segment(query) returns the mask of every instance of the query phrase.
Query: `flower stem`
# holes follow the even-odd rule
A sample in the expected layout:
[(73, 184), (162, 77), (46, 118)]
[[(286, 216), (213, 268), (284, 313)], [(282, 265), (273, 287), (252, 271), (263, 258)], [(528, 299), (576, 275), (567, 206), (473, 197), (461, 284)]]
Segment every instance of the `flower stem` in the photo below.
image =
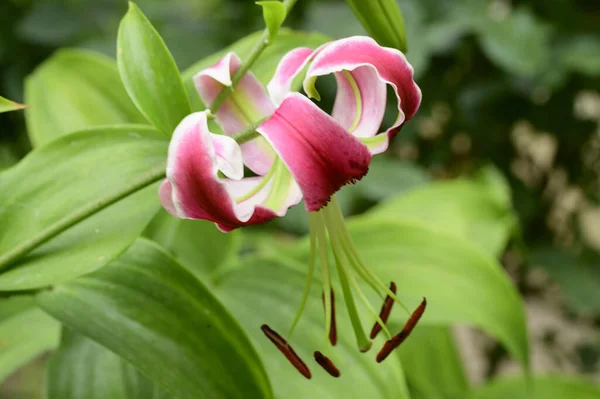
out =
[[(269, 39), (269, 32), (267, 28), (265, 28), (260, 38), (252, 50), (246, 62), (243, 63), (233, 77), (231, 86), (224, 87), (211, 104), (210, 109), (211, 113), (215, 114), (216, 112), (227, 98), (233, 91), (237, 84), (251, 67), (258, 59), (262, 53), (271, 43)], [(287, 16), (297, 0), (284, 0), (283, 4), (286, 10), (286, 16)]]
[(31, 251), (78, 223), (126, 197), (148, 186), (165, 178), (166, 165), (161, 163), (134, 181), (128, 186), (100, 198), (94, 202), (90, 203), (64, 218), (57, 221), (46, 228), (7, 252), (0, 256), (0, 270), (8, 267), (12, 263)]

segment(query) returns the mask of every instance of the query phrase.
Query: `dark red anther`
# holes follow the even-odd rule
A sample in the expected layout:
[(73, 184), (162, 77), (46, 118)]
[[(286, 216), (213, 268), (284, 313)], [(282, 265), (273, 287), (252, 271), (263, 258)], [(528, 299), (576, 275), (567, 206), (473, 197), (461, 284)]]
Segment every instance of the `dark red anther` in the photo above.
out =
[[(332, 346), (335, 346), (337, 342), (337, 328), (336, 324), (335, 303), (335, 297), (333, 289), (331, 289), (330, 293), (331, 319), (329, 337), (330, 342)], [(323, 305), (325, 308), (325, 298), (323, 293), (322, 295)]]
[(265, 324), (261, 326), (261, 329), (266, 336), (284, 355), (290, 362), (302, 375), (308, 379), (311, 379), (311, 373), (307, 366), (302, 360), (295, 352), (292, 348), (280, 335)]
[(377, 362), (379, 363), (386, 359), (390, 353), (400, 345), (410, 334), (423, 314), (425, 310), (427, 302), (425, 297), (422, 302), (419, 306), (412, 314), (400, 332), (385, 343), (383, 347), (378, 354), (376, 358)]
[[(394, 299), (388, 295), (385, 299), (383, 304), (379, 315), (384, 324), (386, 323), (389, 317), (394, 303)], [(370, 336), (371, 339), (374, 339), (382, 329), (379, 323), (376, 321), (371, 331)], [(396, 292), (396, 286), (394, 282), (390, 282), (390, 290), (395, 296)]]
[(314, 353), (314, 357), (317, 363), (326, 371), (332, 376), (336, 378), (337, 378), (341, 375), (339, 370), (333, 363), (329, 358), (324, 355), (319, 351), (315, 351)]

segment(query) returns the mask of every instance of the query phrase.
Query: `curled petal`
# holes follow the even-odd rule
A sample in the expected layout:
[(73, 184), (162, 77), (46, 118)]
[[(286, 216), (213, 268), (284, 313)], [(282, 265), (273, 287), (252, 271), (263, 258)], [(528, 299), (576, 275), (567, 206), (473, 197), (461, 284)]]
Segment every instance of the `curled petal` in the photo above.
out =
[(282, 215), (298, 196), (291, 187), (288, 194), (275, 210), (264, 206), (262, 201), (269, 196), (270, 185), (265, 183), (249, 195), (244, 189), (251, 190), (259, 185), (264, 178), (260, 177), (238, 180), (218, 178), (219, 171), (230, 177), (239, 179), (243, 174), (243, 166), (239, 147), (232, 138), (213, 134), (208, 130), (206, 112), (199, 112), (187, 116), (175, 130), (169, 148), (167, 167), (167, 180), (163, 182), (159, 189), (159, 197), (164, 208), (172, 214), (181, 218), (209, 220), (215, 222), (221, 231), (229, 231), (238, 227), (265, 222), (275, 217)]
[[(413, 79), (413, 70), (403, 54), (398, 50), (379, 46), (371, 37), (352, 37), (330, 43), (317, 54), (308, 69), (304, 85), (305, 91), (314, 96), (314, 82), (318, 76), (348, 71), (353, 78), (357, 88), (356, 93), (360, 93), (363, 114), (368, 115), (370, 107), (377, 108), (381, 106), (381, 97), (370, 92), (377, 83), (367, 83), (374, 78), (392, 86), (397, 97), (398, 103), (398, 117), (392, 126), (385, 132), (386, 136), (384, 140), (376, 140), (377, 144), (368, 146), (374, 154), (386, 149), (390, 139), (398, 132), (402, 124), (414, 116), (420, 104), (421, 98), (421, 92)], [(376, 118), (371, 115), (363, 121), (363, 117), (355, 112), (348, 116), (341, 117), (343, 100), (339, 97), (335, 102), (341, 104), (336, 111), (336, 118), (347, 124), (347, 119), (356, 120), (360, 123), (366, 122), (357, 133), (362, 137), (369, 137), (375, 134), (371, 127)], [(369, 68), (373, 72), (364, 72)], [(348, 88), (341, 87), (348, 93)], [(377, 87), (376, 91), (381, 92)]]
[(257, 129), (270, 143), (289, 169), (303, 194), (307, 211), (315, 211), (326, 205), (332, 195), (344, 185), (360, 179), (367, 173), (371, 155), (366, 146), (352, 136), (332, 118), (303, 96), (297, 93), (291, 93), (284, 100), (273, 116)]
[[(252, 73), (248, 71), (236, 86), (234, 92), (230, 94), (216, 113), (216, 119), (226, 134), (230, 135), (245, 130), (262, 119), (271, 115), (275, 108), (263, 86)], [(229, 53), (214, 65), (203, 70), (194, 76), (194, 82), (199, 95), (207, 106), (211, 104), (223, 88), (232, 86), (232, 78), (241, 65), (240, 59), (233, 53)], [(261, 175), (267, 173), (271, 166), (275, 155), (268, 144), (259, 139), (242, 145), (242, 151), (245, 163), (256, 173)]]
[(278, 106), (291, 91), (293, 80), (302, 70), (314, 55), (315, 51), (309, 48), (301, 47), (289, 51), (280, 61), (273, 77), (267, 86), (267, 88), (272, 100)]
[(338, 88), (332, 114), (333, 118), (356, 137), (371, 137), (377, 134), (384, 116), (386, 104), (386, 83), (379, 78), (376, 70), (369, 66), (361, 66), (351, 71), (334, 72)]

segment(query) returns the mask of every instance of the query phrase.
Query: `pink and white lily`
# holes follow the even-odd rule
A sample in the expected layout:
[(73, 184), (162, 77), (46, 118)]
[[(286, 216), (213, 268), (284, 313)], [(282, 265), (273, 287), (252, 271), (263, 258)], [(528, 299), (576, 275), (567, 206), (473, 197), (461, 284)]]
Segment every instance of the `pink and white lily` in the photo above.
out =
[[(283, 57), (266, 89), (251, 73), (246, 73), (236, 87), (232, 88), (232, 78), (242, 64), (234, 53), (226, 54), (219, 62), (197, 74), (194, 79), (198, 93), (206, 105), (210, 105), (223, 89), (232, 91), (215, 114), (216, 121), (225, 134), (216, 134), (211, 131), (210, 111), (197, 112), (186, 117), (174, 132), (168, 154), (167, 177), (158, 193), (164, 208), (177, 217), (213, 221), (224, 233), (239, 227), (265, 222), (285, 214), (288, 208), (304, 199), (310, 222), (311, 248), (307, 285), (292, 330), (299, 319), (307, 299), (317, 252), (320, 256), (325, 308), (326, 332), (332, 345), (336, 344), (334, 298), (330, 280), (328, 248), (332, 251), (340, 282), (359, 348), (365, 352), (372, 345), (362, 329), (352, 293), (357, 293), (360, 300), (365, 298), (354, 278), (354, 273), (386, 300), (387, 315), (393, 302), (398, 302), (393, 285), (389, 288), (378, 280), (364, 264), (355, 250), (334, 194), (344, 185), (361, 179), (367, 172), (372, 156), (387, 150), (390, 141), (406, 121), (412, 118), (420, 105), (421, 93), (413, 78), (413, 69), (399, 50), (381, 47), (369, 37), (353, 37), (327, 43), (318, 49), (296, 48)], [(332, 114), (325, 113), (308, 98), (320, 98), (315, 89), (316, 78), (334, 74), (338, 88)], [(310, 378), (308, 369), (280, 336), (266, 326), (262, 329), (302, 374)], [(391, 86), (396, 97), (397, 115), (394, 123), (386, 131), (380, 131), (385, 110), (387, 85)], [(386, 348), (388, 352), (400, 343), (390, 335), (385, 326), (386, 313), (373, 314), (377, 323), (390, 337)], [(305, 71), (303, 87), (309, 97), (291, 91), (293, 80)], [(249, 129), (259, 133), (250, 141), (236, 142), (235, 135)], [(257, 176), (244, 177), (245, 166)], [(320, 353), (317, 361), (323, 366), (327, 358)]]
[[(266, 90), (250, 72), (246, 74), (216, 113), (216, 120), (226, 135), (213, 134), (209, 129), (207, 111), (194, 114), (184, 119), (174, 133), (169, 151), (167, 178), (160, 190), (160, 198), (165, 208), (178, 217), (214, 221), (221, 230), (229, 231), (237, 227), (264, 222), (285, 214), (288, 208), (304, 198), (307, 211), (317, 211), (327, 204), (334, 193), (347, 183), (357, 181), (366, 174), (372, 155), (384, 151), (403, 123), (414, 115), (420, 103), (421, 93), (414, 81), (412, 68), (400, 51), (379, 46), (373, 39), (366, 37), (353, 37), (329, 43), (315, 50), (299, 47), (284, 56)], [(231, 79), (240, 66), (240, 59), (230, 52), (213, 66), (198, 73), (194, 79), (198, 91), (205, 104), (210, 105), (221, 90), (231, 86)], [(303, 95), (291, 92), (292, 81), (308, 65), (303, 88), (312, 97), (318, 97), (313, 84), (319, 76), (334, 74), (338, 89), (332, 115), (328, 115)], [(397, 98), (398, 114), (395, 123), (384, 132), (379, 132), (386, 105), (386, 83), (393, 88)], [(255, 130), (262, 136), (240, 145), (229, 137), (260, 122)], [(244, 164), (259, 177), (243, 177)]]

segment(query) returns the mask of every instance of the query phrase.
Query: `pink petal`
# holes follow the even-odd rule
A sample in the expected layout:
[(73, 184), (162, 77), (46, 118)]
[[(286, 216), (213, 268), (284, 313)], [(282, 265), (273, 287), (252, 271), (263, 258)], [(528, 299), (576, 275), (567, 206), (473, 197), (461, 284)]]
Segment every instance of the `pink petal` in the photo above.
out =
[[(230, 135), (245, 130), (262, 119), (271, 115), (275, 108), (263, 86), (252, 73), (248, 71), (216, 113), (216, 119), (226, 134)], [(194, 80), (198, 93), (207, 106), (211, 104), (223, 88), (232, 84), (232, 78), (242, 64), (238, 56), (233, 53), (229, 53), (213, 66), (207, 68), (195, 75)], [(242, 151), (244, 160), (248, 167), (256, 173), (261, 175), (267, 173), (274, 159), (274, 153), (264, 140), (259, 139), (242, 145)]]
[[(338, 88), (332, 114), (333, 118), (356, 137), (371, 137), (377, 134), (384, 116), (386, 104), (386, 83), (380, 79), (376, 70), (369, 66), (360, 66), (351, 71), (334, 72)], [(358, 92), (358, 99), (356, 94), (355, 88)]]
[[(239, 148), (232, 138), (213, 134), (208, 130), (206, 111), (192, 114), (186, 117), (175, 130), (169, 148), (167, 167), (167, 180), (160, 186), (159, 196), (164, 208), (171, 213), (181, 218), (209, 220), (215, 222), (221, 231), (229, 231), (238, 227), (265, 222), (286, 212), (287, 208), (291, 205), (291, 201), (286, 202), (280, 209), (272, 210), (260, 205), (269, 188), (266, 184), (266, 191), (261, 190), (256, 194), (238, 204), (235, 200), (248, 191), (240, 192), (240, 189), (253, 187), (261, 181), (262, 177), (238, 180), (219, 179), (218, 174), (219, 170), (235, 178), (241, 177), (243, 169)], [(230, 189), (235, 184), (239, 185), (238, 190)], [(291, 193), (289, 200), (295, 200)]]
[(367, 173), (371, 155), (366, 146), (348, 132), (334, 120), (305, 97), (297, 93), (291, 93), (284, 100), (273, 116), (257, 129), (271, 144), (293, 175), (303, 194), (307, 211), (315, 211), (326, 205), (332, 195), (344, 185), (359, 180)]
[[(386, 149), (390, 139), (398, 132), (402, 124), (412, 118), (418, 109), (421, 99), (421, 92), (413, 79), (413, 70), (403, 54), (398, 50), (379, 46), (372, 38), (355, 36), (350, 38), (334, 41), (321, 50), (309, 67), (304, 84), (305, 92), (310, 93), (314, 92), (312, 85), (316, 77), (343, 71), (352, 71), (361, 82), (359, 85), (361, 94), (370, 86), (366, 83), (374, 77), (392, 86), (398, 99), (398, 116), (394, 124), (385, 132), (387, 139), (381, 144), (374, 147), (380, 152)], [(380, 107), (381, 103), (380, 96), (365, 92), (365, 96), (362, 102), (363, 112), (369, 113), (368, 117), (360, 131), (361, 137), (373, 136), (374, 132), (366, 133), (378, 118), (378, 115), (371, 115), (369, 109)], [(343, 123), (354, 116), (341, 116), (343, 99), (335, 99), (341, 103), (336, 112), (336, 118)], [(376, 73), (358, 72), (358, 69), (372, 69)]]
[(309, 48), (301, 47), (289, 51), (280, 61), (273, 77), (267, 86), (267, 88), (273, 102), (278, 105), (283, 101), (287, 94), (291, 92), (292, 84), (295, 77), (301, 72), (308, 62), (314, 55), (314, 51)]

